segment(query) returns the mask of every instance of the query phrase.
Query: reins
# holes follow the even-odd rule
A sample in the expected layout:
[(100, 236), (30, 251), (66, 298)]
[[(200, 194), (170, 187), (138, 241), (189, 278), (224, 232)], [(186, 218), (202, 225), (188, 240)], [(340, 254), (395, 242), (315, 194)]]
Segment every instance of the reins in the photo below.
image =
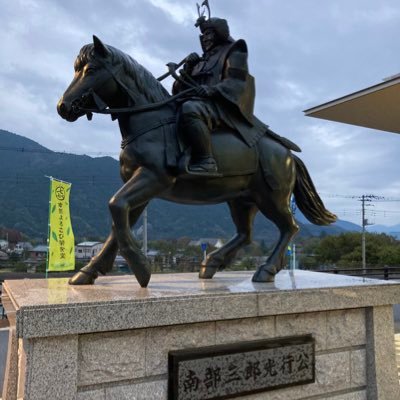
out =
[(146, 111), (150, 111), (164, 106), (188, 94), (193, 91), (193, 88), (183, 91), (163, 101), (144, 105), (140, 106), (134, 106), (121, 108), (91, 109), (79, 106), (79, 105), (73, 106), (77, 109), (86, 113), (111, 114), (132, 113), (137, 113)]
[(121, 141), (121, 148), (124, 149), (129, 144), (134, 141), (139, 137), (147, 133), (164, 126), (167, 125), (176, 123), (176, 118), (174, 115), (173, 117), (162, 119), (156, 121), (152, 124), (145, 127), (139, 130), (125, 138)]

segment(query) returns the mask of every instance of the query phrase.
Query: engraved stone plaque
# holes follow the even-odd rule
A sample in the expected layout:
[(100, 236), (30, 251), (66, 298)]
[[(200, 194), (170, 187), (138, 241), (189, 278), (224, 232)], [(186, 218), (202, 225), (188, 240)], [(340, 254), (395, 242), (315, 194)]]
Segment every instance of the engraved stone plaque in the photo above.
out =
[(205, 400), (224, 399), (291, 386), (315, 382), (315, 341), (310, 334), (306, 336), (283, 338), (239, 343), (201, 348), (173, 351), (169, 352), (169, 400)]

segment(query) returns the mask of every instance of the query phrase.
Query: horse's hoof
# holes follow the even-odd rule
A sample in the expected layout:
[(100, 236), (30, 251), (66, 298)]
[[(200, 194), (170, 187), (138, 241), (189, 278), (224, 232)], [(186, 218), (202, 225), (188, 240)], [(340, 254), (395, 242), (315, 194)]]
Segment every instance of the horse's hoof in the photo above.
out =
[(138, 282), (142, 288), (146, 288), (148, 285), (151, 277), (151, 273), (147, 271), (144, 272), (144, 271), (139, 274), (136, 274), (135, 272), (135, 276)]
[(267, 270), (258, 270), (253, 276), (252, 281), (255, 282), (264, 282), (262, 283), (269, 282), (274, 282), (275, 280), (275, 274), (272, 273)]
[(73, 277), (69, 279), (68, 283), (71, 285), (90, 285), (94, 284), (96, 278), (98, 277), (93, 274), (90, 274), (86, 272), (82, 271), (78, 271)]
[(207, 266), (205, 265), (201, 265), (199, 276), (200, 279), (212, 279), (216, 272), (217, 272), (218, 268), (214, 267)]

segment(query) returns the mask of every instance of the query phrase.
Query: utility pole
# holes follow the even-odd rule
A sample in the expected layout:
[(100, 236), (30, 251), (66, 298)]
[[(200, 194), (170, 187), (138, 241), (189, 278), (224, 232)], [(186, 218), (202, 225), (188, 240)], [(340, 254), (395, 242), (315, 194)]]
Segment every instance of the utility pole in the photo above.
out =
[[(296, 268), (296, 245), (294, 242), (294, 240), (292, 240), (291, 245), (291, 256), (290, 269), (295, 270)], [(294, 218), (297, 208), (297, 206), (295, 202), (294, 196), (292, 194), (291, 201), (291, 211)]]
[(363, 273), (365, 276), (366, 272), (366, 226), (371, 225), (365, 215), (365, 211), (366, 203), (369, 203), (373, 201), (371, 200), (379, 200), (384, 198), (380, 196), (370, 195), (363, 195), (359, 198), (359, 202), (360, 200), (362, 204), (362, 263)]
[(365, 276), (366, 272), (366, 237), (365, 237), (367, 221), (365, 217), (365, 206), (366, 196), (362, 195), (361, 199), (362, 205), (362, 263), (363, 273)]
[(296, 269), (296, 245), (297, 244), (293, 243), (293, 249), (292, 247), (293, 254), (292, 252), (293, 258), (293, 269)]
[(147, 206), (144, 210), (143, 215), (143, 245), (142, 250), (145, 256), (147, 257), (148, 249), (148, 242), (147, 223)]

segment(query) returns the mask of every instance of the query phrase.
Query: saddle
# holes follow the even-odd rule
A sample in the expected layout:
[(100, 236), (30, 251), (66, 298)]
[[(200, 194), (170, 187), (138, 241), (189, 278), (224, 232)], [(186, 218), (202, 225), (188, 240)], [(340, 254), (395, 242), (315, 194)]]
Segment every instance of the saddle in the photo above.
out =
[(182, 138), (177, 133), (172, 125), (168, 129), (164, 129), (165, 141), (165, 154), (167, 166), (175, 171), (180, 178), (201, 178), (199, 177), (213, 178), (230, 177), (254, 174), (257, 170), (259, 158), (256, 147), (250, 147), (232, 130), (228, 128), (224, 129), (219, 129), (211, 132), (211, 138), (213, 151), (213, 155), (218, 165), (218, 173), (197, 173), (188, 170), (191, 153), (191, 149), (187, 146)]

